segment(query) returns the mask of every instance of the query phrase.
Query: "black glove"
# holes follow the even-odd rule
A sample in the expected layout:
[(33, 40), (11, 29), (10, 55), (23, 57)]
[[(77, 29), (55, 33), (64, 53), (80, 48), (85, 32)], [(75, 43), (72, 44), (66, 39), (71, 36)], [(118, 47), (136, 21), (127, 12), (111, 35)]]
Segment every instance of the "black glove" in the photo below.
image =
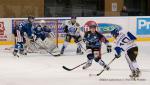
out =
[(111, 45), (107, 45), (107, 51), (108, 53), (112, 52), (111, 46), (112, 47)]
[(120, 58), (122, 56), (120, 55), (115, 54), (115, 58)]
[(65, 33), (68, 33), (68, 26), (66, 25), (63, 29)]

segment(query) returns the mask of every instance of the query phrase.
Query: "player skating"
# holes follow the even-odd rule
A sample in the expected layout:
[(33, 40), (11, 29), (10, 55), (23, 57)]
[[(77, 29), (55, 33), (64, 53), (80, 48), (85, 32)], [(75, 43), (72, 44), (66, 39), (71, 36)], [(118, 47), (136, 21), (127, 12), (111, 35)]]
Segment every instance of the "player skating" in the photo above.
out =
[(29, 43), (33, 41), (33, 34), (32, 30), (33, 26), (34, 18), (33, 16), (29, 16), (27, 21), (24, 21), (17, 26), (16, 27), (14, 33), (16, 40), (15, 49), (14, 47), (13, 55), (16, 56), (18, 52), (18, 50), (20, 54), (27, 55), (27, 54), (26, 50)]
[(131, 77), (139, 77), (140, 72), (139, 67), (136, 61), (136, 58), (138, 54), (138, 48), (134, 41), (136, 40), (136, 37), (132, 34), (129, 32), (125, 33), (119, 32), (119, 30), (117, 29), (113, 29), (115, 30), (111, 31), (111, 35), (115, 38), (115, 45), (116, 43), (115, 49), (114, 47), (116, 54), (115, 52), (115, 57), (118, 58), (121, 56), (121, 52), (124, 51), (125, 53), (125, 57), (129, 65), (129, 67), (132, 73), (130, 76)]
[(77, 48), (76, 53), (79, 54), (83, 54), (82, 50), (81, 52), (81, 47), (82, 47), (80, 43), (82, 40), (81, 36), (80, 35), (80, 27), (79, 23), (76, 22), (76, 17), (71, 17), (71, 20), (64, 21), (66, 22), (62, 24), (64, 25), (62, 26), (65, 33), (66, 33), (64, 43), (61, 49), (61, 53), (59, 54), (64, 54), (64, 50), (65, 50), (68, 44), (71, 40), (73, 38), (76, 44), (77, 44)]
[(96, 31), (97, 26), (96, 22), (92, 21), (90, 22), (89, 23), (89, 27), (90, 31), (87, 31), (84, 36), (84, 42), (85, 40), (87, 51), (86, 49), (87, 53), (87, 60), (88, 58), (86, 65), (82, 67), (84, 68), (82, 69), (85, 69), (91, 66), (92, 64), (93, 59), (98, 63), (108, 70), (109, 70), (109, 66), (105, 64), (105, 63), (101, 58), (101, 48), (102, 42), (106, 44), (107, 48), (107, 51), (108, 53), (111, 52), (111, 45), (110, 45), (108, 40), (100, 33)]

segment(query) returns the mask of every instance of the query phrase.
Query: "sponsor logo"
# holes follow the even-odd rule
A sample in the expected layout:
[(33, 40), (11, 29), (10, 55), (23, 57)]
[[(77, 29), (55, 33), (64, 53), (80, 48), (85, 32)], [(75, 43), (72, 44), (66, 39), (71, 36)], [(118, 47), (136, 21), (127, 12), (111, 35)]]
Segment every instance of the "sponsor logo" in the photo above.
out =
[(0, 22), (0, 35), (4, 35), (5, 27), (4, 26), (4, 22)]
[(122, 27), (118, 25), (114, 24), (106, 23), (99, 23), (98, 26), (98, 31), (104, 33), (111, 33), (109, 32), (115, 29), (122, 30)]
[(5, 29), (4, 22), (0, 22), (0, 41), (7, 41), (7, 36), (5, 34)]
[[(107, 33), (105, 34), (110, 33), (110, 31), (112, 31), (114, 29), (122, 30), (122, 27), (116, 24), (106, 23), (98, 23), (97, 26), (98, 26), (96, 30), (99, 32), (103, 33), (103, 34)], [(88, 24), (90, 23), (87, 23), (91, 21), (89, 21), (87, 22), (86, 23), (81, 29), (81, 31), (85, 31), (83, 32), (88, 31), (89, 31), (89, 25)]]
[(136, 31), (137, 35), (149, 35), (150, 33), (150, 18), (137, 18), (137, 30)]

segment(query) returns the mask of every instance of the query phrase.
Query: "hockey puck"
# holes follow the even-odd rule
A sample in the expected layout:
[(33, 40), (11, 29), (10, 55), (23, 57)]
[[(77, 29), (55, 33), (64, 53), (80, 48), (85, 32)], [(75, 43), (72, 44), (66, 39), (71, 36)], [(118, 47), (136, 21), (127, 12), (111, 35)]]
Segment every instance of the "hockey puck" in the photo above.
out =
[(90, 78), (92, 76), (98, 76), (95, 74), (89, 74)]

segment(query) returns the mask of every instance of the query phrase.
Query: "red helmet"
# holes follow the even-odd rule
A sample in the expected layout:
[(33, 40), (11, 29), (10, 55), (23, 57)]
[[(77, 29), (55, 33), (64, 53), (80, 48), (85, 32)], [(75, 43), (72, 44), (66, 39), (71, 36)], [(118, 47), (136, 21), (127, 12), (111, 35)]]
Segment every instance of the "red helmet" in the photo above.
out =
[(94, 21), (89, 21), (85, 23), (84, 26), (85, 31), (87, 31), (91, 28), (96, 28), (97, 27), (97, 23)]
[(89, 21), (84, 25), (88, 25), (89, 28), (94, 27), (96, 28), (97, 27), (97, 23), (94, 21)]

